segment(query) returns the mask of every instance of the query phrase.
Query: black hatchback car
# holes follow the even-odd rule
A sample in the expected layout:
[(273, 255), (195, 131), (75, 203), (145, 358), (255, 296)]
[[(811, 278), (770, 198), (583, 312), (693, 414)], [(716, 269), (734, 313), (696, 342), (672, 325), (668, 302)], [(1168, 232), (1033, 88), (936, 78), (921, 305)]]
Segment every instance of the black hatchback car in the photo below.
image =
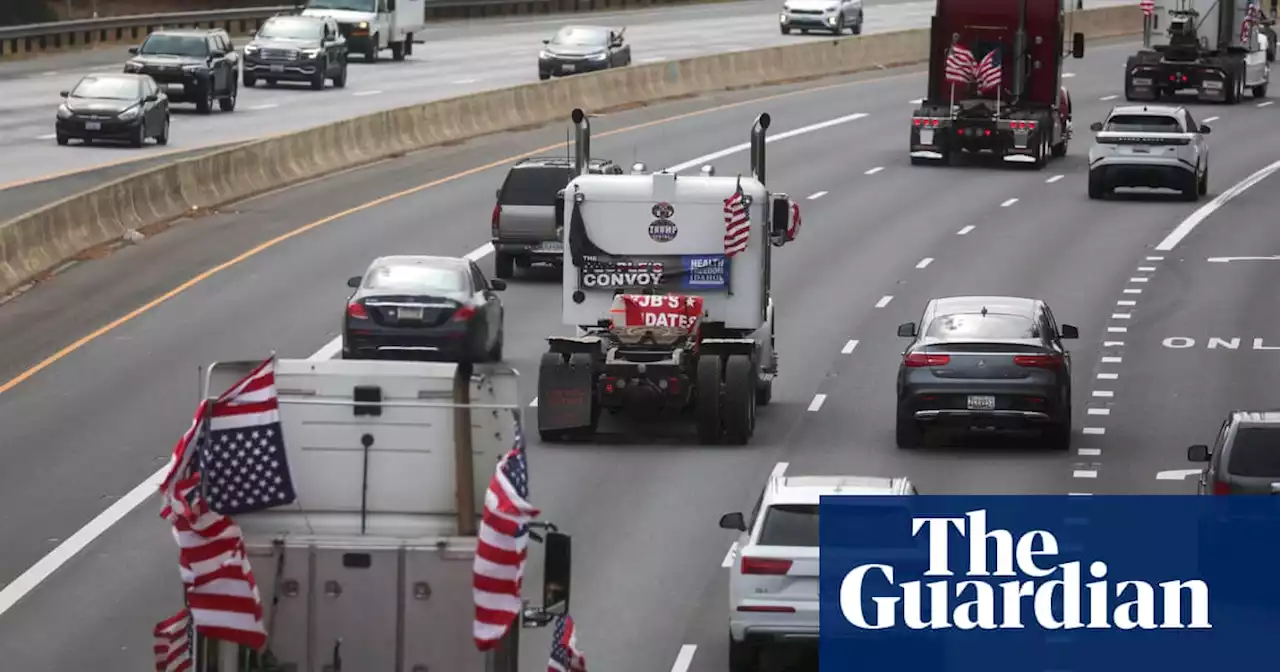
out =
[(561, 29), (551, 38), (543, 41), (545, 46), (539, 55), (538, 71), (540, 80), (546, 80), (553, 76), (560, 76), (627, 66), (631, 64), (631, 47), (625, 43), (623, 35), (625, 28), (615, 32), (609, 28), (597, 26), (568, 26)]
[(1037, 299), (996, 296), (970, 296), (933, 299), (927, 304), (919, 324), (909, 322), (898, 326), (898, 336), (913, 339), (906, 349), (898, 372), (896, 438), (899, 449), (919, 446), (926, 428), (939, 425), (962, 429), (1040, 429), (1052, 449), (1068, 450), (1071, 442), (1071, 357), (1061, 341), (1078, 338), (1078, 329), (1070, 324), (1059, 327), (1047, 304)]
[(332, 80), (335, 87), (344, 88), (347, 80), (347, 43), (339, 33), (336, 22), (332, 18), (286, 15), (269, 18), (244, 49), (244, 85), (252, 88), (260, 77), (270, 86), (279, 81), (308, 82), (313, 90), (325, 89), (326, 80)]
[(124, 65), (124, 72), (149, 75), (162, 87), (171, 102), (195, 103), (198, 112), (205, 114), (211, 113), (215, 100), (222, 111), (229, 112), (235, 110), (238, 93), (240, 56), (235, 50), (226, 31), (219, 29), (174, 29), (157, 31), (150, 34), (140, 46), (128, 49), (135, 56)]
[(342, 358), (347, 359), (385, 358), (390, 359), (420, 359), (440, 361), (501, 361), (504, 337), (504, 309), (496, 293), (507, 288), (504, 281), (487, 279), (474, 262), (464, 258), (428, 256), (388, 256), (375, 259), (364, 275), (350, 278), (347, 285), (355, 290), (348, 300), (344, 321)]
[(148, 139), (154, 138), (159, 145), (166, 145), (169, 139), (170, 115), (168, 100), (150, 77), (143, 75), (115, 74), (85, 75), (71, 90), (60, 92), (64, 100), (56, 112), (55, 135), (58, 145), (67, 145), (70, 139), (78, 139), (87, 144), (99, 140), (126, 141), (136, 147), (142, 147)]
[(1207, 463), (1198, 483), (1198, 495), (1256, 494), (1269, 495), (1280, 494), (1280, 410), (1236, 410), (1231, 413), (1222, 424), (1213, 445), (1199, 444), (1188, 447), (1188, 461)]

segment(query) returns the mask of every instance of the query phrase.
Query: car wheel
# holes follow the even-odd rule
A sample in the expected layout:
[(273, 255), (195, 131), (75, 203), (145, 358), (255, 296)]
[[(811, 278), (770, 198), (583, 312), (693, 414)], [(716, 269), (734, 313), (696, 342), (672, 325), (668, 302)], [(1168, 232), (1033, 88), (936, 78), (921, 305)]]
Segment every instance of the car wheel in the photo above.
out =
[(839, 36), (844, 32), (845, 26), (845, 21), (844, 16), (842, 13), (839, 17), (835, 26), (831, 31), (833, 35)]
[(156, 138), (157, 144), (163, 146), (168, 144), (170, 132), (170, 118), (168, 114), (166, 114), (161, 132)]
[(515, 268), (514, 270), (515, 260), (512, 254), (497, 252), (494, 257), (495, 271), (495, 276), (499, 279), (505, 280), (514, 277)]
[(233, 82), (226, 96), (219, 99), (219, 105), (222, 112), (231, 112), (235, 110), (237, 104), (239, 83)]
[(911, 449), (919, 447), (923, 437), (923, 433), (921, 428), (914, 418), (898, 415), (896, 423), (895, 434), (896, 444), (899, 449)]
[(864, 15), (860, 10), (857, 20), (851, 28), (851, 33), (854, 35), (861, 35), (863, 31)]
[(1203, 173), (1200, 177), (1198, 185), (1198, 191), (1201, 196), (1207, 195), (1208, 191), (1208, 168), (1206, 167)]
[(339, 73), (332, 81), (335, 88), (345, 88), (347, 80), (348, 70), (348, 66), (346, 62), (342, 62)]
[(1069, 419), (1067, 422), (1054, 425), (1044, 430), (1044, 438), (1045, 442), (1051, 450), (1058, 451), (1066, 451), (1070, 449), (1072, 438), (1072, 427)]
[(139, 148), (143, 147), (148, 136), (145, 120), (132, 132), (130, 139), (130, 144), (132, 147)]
[(1256, 86), (1252, 87), (1252, 93), (1254, 98), (1258, 99), (1266, 97), (1268, 88), (1268, 83), (1264, 82), (1263, 84)]
[(201, 114), (210, 114), (214, 104), (214, 94), (211, 86), (209, 86), (205, 89), (203, 98), (196, 103), (197, 112)]
[(69, 138), (65, 135), (60, 133), (56, 135), (56, 140), (57, 144), (61, 146), (66, 146), (69, 142)]
[(551, 75), (549, 73), (545, 73), (539, 72), (539, 80), (545, 81), (550, 79)]
[(314, 90), (324, 90), (326, 81), (327, 64), (322, 62), (320, 66), (317, 67), (317, 70), (310, 83), (310, 87)]
[(759, 668), (760, 651), (758, 646), (749, 641), (737, 642), (730, 635), (729, 642), (729, 672), (756, 672)]
[(1090, 170), (1088, 178), (1088, 195), (1090, 199), (1102, 199), (1106, 197), (1107, 187), (1104, 176), (1100, 170)]
[(257, 80), (255, 76), (251, 74), (245, 73), (243, 77), (243, 82), (245, 86), (249, 88), (253, 88), (256, 84)]
[(1181, 194), (1184, 201), (1193, 202), (1198, 201), (1201, 195), (1198, 173), (1198, 170), (1187, 177), (1184, 185), (1181, 189)]
[(787, 26), (781, 26), (780, 29), (781, 34), (786, 35), (792, 34), (791, 33), (791, 28)]

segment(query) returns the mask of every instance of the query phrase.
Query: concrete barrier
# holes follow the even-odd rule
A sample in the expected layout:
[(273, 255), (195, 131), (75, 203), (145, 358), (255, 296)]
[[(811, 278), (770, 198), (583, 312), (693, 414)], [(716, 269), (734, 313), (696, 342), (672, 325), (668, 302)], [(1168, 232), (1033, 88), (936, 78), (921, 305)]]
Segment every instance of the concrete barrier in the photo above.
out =
[[(299, 132), (270, 137), (142, 171), (25, 214), (0, 225), (0, 294), (13, 290), (90, 249), (122, 238), (128, 231), (172, 221), (199, 210), (216, 207), (317, 176), (436, 145), (568, 119), (568, 112), (575, 107), (596, 111), (704, 93), (825, 77), (927, 61), (928, 30), (908, 30), (825, 40), (637, 66), (506, 88), (375, 113)], [(1069, 32), (1083, 32), (1089, 39), (1141, 33), (1141, 13), (1137, 5), (1074, 12)]]

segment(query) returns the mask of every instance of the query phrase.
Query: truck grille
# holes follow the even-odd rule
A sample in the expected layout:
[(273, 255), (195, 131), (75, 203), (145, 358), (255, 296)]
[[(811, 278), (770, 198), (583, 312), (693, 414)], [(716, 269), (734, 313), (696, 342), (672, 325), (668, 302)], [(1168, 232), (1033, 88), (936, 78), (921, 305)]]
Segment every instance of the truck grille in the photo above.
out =
[(267, 60), (293, 61), (298, 59), (299, 53), (297, 50), (283, 49), (263, 49), (260, 53), (262, 59)]

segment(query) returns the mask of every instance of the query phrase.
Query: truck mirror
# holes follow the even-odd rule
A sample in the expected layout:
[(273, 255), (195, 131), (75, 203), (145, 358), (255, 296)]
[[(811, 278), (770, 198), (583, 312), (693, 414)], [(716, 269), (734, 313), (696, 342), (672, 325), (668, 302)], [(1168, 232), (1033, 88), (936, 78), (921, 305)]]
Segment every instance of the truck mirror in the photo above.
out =
[(1079, 59), (1083, 58), (1085, 50), (1084, 39), (1084, 34), (1078, 32), (1073, 34), (1072, 54), (1074, 58)]
[(791, 202), (788, 196), (784, 194), (776, 194), (771, 202), (770, 223), (770, 236), (776, 240), (785, 240), (790, 227), (791, 209)]
[(567, 614), (569, 609), (571, 578), (571, 537), (566, 534), (548, 531), (545, 535), (545, 553), (543, 587), (543, 608), (546, 613), (554, 615)]
[(1090, 125), (1090, 130), (1095, 132), (1099, 132), (1103, 130), (1103, 122), (1095, 122)]
[(1210, 462), (1210, 454), (1208, 446), (1203, 444), (1191, 445), (1187, 450), (1187, 459), (1191, 462)]
[(139, 47), (137, 46), (133, 46), (128, 48), (128, 52), (132, 55), (137, 55), (139, 52)]
[(557, 229), (563, 226), (565, 214), (565, 195), (563, 190), (561, 190), (557, 193), (554, 208), (554, 216)]
[(916, 338), (917, 332), (915, 323), (906, 323), (900, 324), (897, 329), (897, 336), (904, 338)]

